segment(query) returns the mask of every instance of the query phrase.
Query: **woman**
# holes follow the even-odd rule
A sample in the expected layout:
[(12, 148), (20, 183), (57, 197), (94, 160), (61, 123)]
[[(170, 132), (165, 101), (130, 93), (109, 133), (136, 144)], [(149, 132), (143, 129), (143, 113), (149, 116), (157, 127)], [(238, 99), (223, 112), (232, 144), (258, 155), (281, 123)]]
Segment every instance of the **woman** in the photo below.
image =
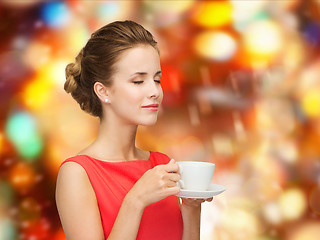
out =
[(60, 167), (57, 181), (56, 194), (56, 201), (62, 225), (68, 240), (131, 239), (159, 239), (163, 240), (178, 239), (199, 239), (200, 231), (200, 218), (201, 204), (204, 200), (183, 199), (180, 205), (176, 195), (180, 190), (176, 183), (180, 178), (178, 164), (162, 153), (141, 150), (135, 146), (135, 138), (138, 125), (151, 125), (156, 122), (158, 112), (163, 96), (162, 88), (160, 84), (161, 74), (159, 51), (152, 35), (140, 25), (131, 21), (118, 22), (108, 24), (95, 32), (76, 58), (76, 62), (69, 64), (66, 68), (66, 80), (64, 88), (79, 104), (82, 110), (100, 118), (100, 124), (97, 138), (91, 144), (76, 155), (65, 160)]

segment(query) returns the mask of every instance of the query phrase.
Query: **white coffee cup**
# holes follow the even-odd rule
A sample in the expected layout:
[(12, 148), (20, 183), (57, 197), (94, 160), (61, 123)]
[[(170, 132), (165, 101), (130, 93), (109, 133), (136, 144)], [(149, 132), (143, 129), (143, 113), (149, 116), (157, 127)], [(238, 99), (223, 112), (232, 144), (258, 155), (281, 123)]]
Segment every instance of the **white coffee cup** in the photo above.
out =
[(187, 161), (179, 161), (181, 162), (176, 162), (178, 163), (181, 177), (178, 184), (181, 189), (186, 190), (204, 191), (208, 190), (214, 173), (215, 165), (215, 164), (207, 162)]

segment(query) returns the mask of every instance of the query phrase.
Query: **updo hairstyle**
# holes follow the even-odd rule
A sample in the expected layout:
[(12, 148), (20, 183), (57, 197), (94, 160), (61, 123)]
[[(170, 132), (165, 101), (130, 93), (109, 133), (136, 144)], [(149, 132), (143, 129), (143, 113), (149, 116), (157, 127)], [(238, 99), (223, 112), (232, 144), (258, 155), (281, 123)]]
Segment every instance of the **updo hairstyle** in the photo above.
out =
[(106, 25), (93, 33), (83, 49), (80, 52), (75, 59), (75, 62), (67, 65), (65, 71), (66, 77), (66, 81), (64, 85), (64, 89), (67, 93), (71, 93), (72, 97), (78, 102), (82, 110), (83, 110), (94, 116), (102, 118), (102, 107), (101, 102), (94, 91), (94, 87), (95, 82), (100, 82), (108, 87), (112, 85), (112, 77), (115, 70), (114, 66), (123, 52), (139, 45), (150, 45), (155, 48), (158, 52), (157, 43), (154, 39), (151, 33), (139, 24), (129, 20), (125, 21), (117, 21)]

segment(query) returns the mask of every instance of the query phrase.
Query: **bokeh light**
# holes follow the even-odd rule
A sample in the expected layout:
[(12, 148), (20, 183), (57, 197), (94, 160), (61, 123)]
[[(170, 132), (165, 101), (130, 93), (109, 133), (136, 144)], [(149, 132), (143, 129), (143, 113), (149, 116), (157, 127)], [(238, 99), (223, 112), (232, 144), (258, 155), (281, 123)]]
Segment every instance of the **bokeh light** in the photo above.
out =
[(247, 53), (249, 58), (251, 58), (251, 62), (255, 65), (260, 64), (266, 64), (273, 60), (275, 56), (279, 53), (282, 48), (283, 44), (282, 34), (281, 31), (276, 23), (269, 20), (262, 20), (260, 21), (252, 22), (245, 30), (243, 35), (244, 39), (244, 48)]
[(29, 164), (21, 162), (13, 166), (9, 174), (9, 180), (12, 185), (18, 192), (22, 194), (26, 194), (34, 185), (35, 181), (35, 171)]
[(289, 189), (282, 193), (282, 194), (279, 199), (279, 202), (280, 210), (285, 220), (295, 220), (300, 218), (305, 211), (307, 206), (306, 199), (303, 192), (301, 190), (297, 189)]
[(320, 115), (320, 89), (310, 89), (310, 91), (306, 92), (302, 99), (301, 104), (305, 114), (311, 117), (319, 117)]
[(232, 11), (233, 9), (231, 4), (227, 1), (200, 1), (193, 11), (193, 18), (195, 22), (196, 23), (201, 26), (206, 27), (219, 27), (224, 26), (231, 23), (232, 17)]
[(41, 10), (42, 17), (44, 22), (50, 27), (56, 28), (64, 26), (67, 24), (70, 18), (70, 13), (68, 8), (66, 4), (62, 1), (50, 1), (44, 3)]
[(2, 132), (0, 132), (0, 155), (3, 149), (3, 147), (4, 137)]
[(235, 41), (231, 36), (227, 34), (222, 32), (208, 31), (209, 32), (204, 32), (198, 35), (195, 40), (195, 48), (196, 50), (201, 56), (218, 61), (226, 61), (233, 57), (235, 53), (237, 46), (236, 42)]
[(265, 13), (264, 10), (267, 4), (267, 1), (250, 1), (250, 4), (248, 4), (248, 1), (244, 1), (232, 0), (231, 3), (233, 8), (232, 15), (233, 20), (235, 29), (241, 32), (243, 32), (248, 25), (253, 22), (260, 19), (265, 17)]
[(12, 142), (15, 146), (20, 155), (30, 161), (34, 159), (41, 153), (43, 145), (42, 140), (37, 130), (35, 119), (32, 116), (25, 112), (19, 112), (12, 115), (8, 121), (6, 128), (6, 133), (8, 137)]

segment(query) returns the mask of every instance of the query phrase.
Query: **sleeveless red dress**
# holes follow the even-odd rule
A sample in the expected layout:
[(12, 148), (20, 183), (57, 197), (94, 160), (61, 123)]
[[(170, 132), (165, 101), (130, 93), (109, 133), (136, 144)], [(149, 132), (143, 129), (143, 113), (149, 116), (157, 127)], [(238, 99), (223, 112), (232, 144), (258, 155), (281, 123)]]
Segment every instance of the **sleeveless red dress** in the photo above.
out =
[[(167, 155), (157, 152), (150, 152), (150, 156), (148, 160), (136, 160), (120, 162), (108, 162), (100, 160), (84, 155), (79, 155), (71, 157), (65, 160), (61, 165), (67, 162), (75, 162), (81, 165), (85, 170), (90, 180), (96, 195), (101, 217), (105, 238), (109, 235), (123, 200), (126, 195), (140, 177), (148, 170), (159, 164), (166, 164), (171, 160)], [(146, 207), (143, 213), (138, 233), (136, 239), (143, 240), (177, 240), (182, 238), (183, 223), (178, 201), (176, 196), (170, 196), (162, 200), (152, 204)]]

